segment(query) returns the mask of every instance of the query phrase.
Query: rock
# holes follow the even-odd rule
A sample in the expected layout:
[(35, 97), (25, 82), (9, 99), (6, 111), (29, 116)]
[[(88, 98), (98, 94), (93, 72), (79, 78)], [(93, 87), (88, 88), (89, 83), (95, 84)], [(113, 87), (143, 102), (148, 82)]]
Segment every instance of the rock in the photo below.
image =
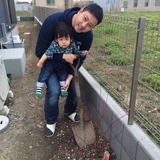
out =
[(122, 90), (122, 85), (120, 85), (117, 87), (117, 91), (121, 92)]

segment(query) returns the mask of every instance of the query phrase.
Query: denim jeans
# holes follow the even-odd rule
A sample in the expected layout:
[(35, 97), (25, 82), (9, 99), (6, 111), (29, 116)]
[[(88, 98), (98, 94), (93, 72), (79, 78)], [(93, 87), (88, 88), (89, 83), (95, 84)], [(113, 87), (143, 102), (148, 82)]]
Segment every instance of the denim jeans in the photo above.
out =
[(68, 63), (62, 62), (64, 63), (60, 63), (54, 62), (51, 63), (47, 61), (43, 64), (42, 70), (41, 68), (41, 72), (39, 76), (38, 81), (36, 85), (38, 87), (43, 87), (46, 82), (48, 79), (52, 74), (52, 73), (56, 73), (59, 79), (59, 81), (66, 81), (68, 75), (67, 72), (66, 67), (67, 69)]
[[(58, 104), (59, 104), (60, 86), (58, 77), (56, 73), (53, 73), (49, 78), (46, 83), (47, 87), (45, 99), (44, 112), (45, 110), (45, 119), (47, 122), (47, 124), (53, 124), (58, 120), (59, 110)], [(66, 99), (66, 102), (64, 108), (64, 113), (67, 115), (69, 115), (73, 113), (77, 108), (77, 99), (75, 86), (74, 77), (71, 81), (70, 85), (68, 89), (68, 95)]]

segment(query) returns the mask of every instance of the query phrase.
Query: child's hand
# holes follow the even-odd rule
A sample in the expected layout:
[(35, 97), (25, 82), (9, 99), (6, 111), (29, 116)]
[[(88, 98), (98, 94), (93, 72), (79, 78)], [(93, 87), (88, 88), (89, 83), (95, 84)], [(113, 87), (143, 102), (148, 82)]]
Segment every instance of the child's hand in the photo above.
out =
[(37, 65), (37, 67), (42, 68), (43, 65), (42, 64), (38, 62)]
[(68, 89), (70, 84), (70, 80), (66, 80), (65, 85), (62, 87), (66, 89), (67, 92)]
[(87, 55), (88, 53), (88, 51), (86, 50), (84, 51), (83, 51), (82, 55)]
[(66, 90), (67, 91), (69, 87), (71, 81), (73, 77), (73, 76), (69, 74), (65, 82), (65, 85), (63, 86)]

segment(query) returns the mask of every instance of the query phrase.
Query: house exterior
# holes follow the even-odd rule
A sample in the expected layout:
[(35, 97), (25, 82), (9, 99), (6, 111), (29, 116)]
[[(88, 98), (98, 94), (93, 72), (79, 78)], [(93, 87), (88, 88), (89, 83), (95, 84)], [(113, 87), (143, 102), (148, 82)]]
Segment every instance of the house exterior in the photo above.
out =
[(80, 0), (76, 0), (72, 2), (75, 4), (73, 5), (77, 5), (82, 8), (94, 2), (92, 1), (94, 0), (82, 0), (78, 1)]
[(73, 7), (73, 0), (34, 0), (33, 2), (34, 6), (44, 7), (51, 8), (65, 9)]
[[(18, 34), (18, 30), (17, 21), (15, 7), (14, 0), (0, 0), (0, 44), (2, 40), (3, 42), (4, 40), (4, 32), (3, 32), (5, 28), (7, 35), (6, 35), (7, 40), (10, 40), (10, 36), (11, 36), (9, 25), (10, 26), (12, 31), (12, 35), (16, 35)], [(2, 29), (3, 27), (3, 31)]]
[(104, 12), (118, 12), (122, 11), (126, 12), (143, 11), (160, 11), (160, 0), (93, 0), (93, 2), (98, 4), (103, 8)]
[(124, 7), (124, 11), (126, 12), (141, 11), (160, 11), (160, 0), (119, 0), (119, 9), (121, 9), (121, 7)]

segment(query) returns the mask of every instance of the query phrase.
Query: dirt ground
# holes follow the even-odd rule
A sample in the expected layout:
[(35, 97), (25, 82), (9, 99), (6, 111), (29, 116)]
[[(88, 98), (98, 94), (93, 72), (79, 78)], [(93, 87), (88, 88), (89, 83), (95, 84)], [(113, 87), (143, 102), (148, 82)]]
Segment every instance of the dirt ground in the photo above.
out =
[[(18, 25), (19, 30), (19, 34), (23, 36), (28, 46), (28, 51), (26, 54), (26, 68), (24, 77), (16, 78), (11, 78), (10, 88), (13, 92), (15, 96), (11, 99), (8, 99), (6, 102), (10, 110), (8, 117), (10, 122), (9, 123), (9, 127), (4, 131), (0, 133), (0, 160), (21, 160), (25, 159), (32, 160), (69, 160), (81, 160), (79, 159), (88, 160), (99, 160), (103, 159), (104, 152), (105, 150), (109, 151), (110, 155), (110, 160), (117, 160), (116, 156), (106, 139), (101, 135), (103, 134), (100, 130), (96, 130), (96, 141), (94, 144), (80, 148), (77, 144), (74, 137), (71, 127), (73, 123), (63, 115), (63, 107), (65, 102), (65, 98), (61, 98), (59, 103), (60, 113), (56, 128), (55, 135), (50, 138), (46, 138), (43, 133), (44, 128), (46, 124), (44, 117), (44, 111), (45, 87), (43, 89), (43, 96), (37, 99), (35, 95), (36, 87), (36, 83), (40, 70), (36, 66), (38, 59), (35, 55), (35, 48), (38, 35), (39, 29), (33, 22), (19, 22)], [(85, 105), (83, 105), (85, 114), (91, 119), (93, 120), (94, 127), (96, 128), (96, 124)], [(32, 33), (30, 34), (23, 34), (25, 33)]]

